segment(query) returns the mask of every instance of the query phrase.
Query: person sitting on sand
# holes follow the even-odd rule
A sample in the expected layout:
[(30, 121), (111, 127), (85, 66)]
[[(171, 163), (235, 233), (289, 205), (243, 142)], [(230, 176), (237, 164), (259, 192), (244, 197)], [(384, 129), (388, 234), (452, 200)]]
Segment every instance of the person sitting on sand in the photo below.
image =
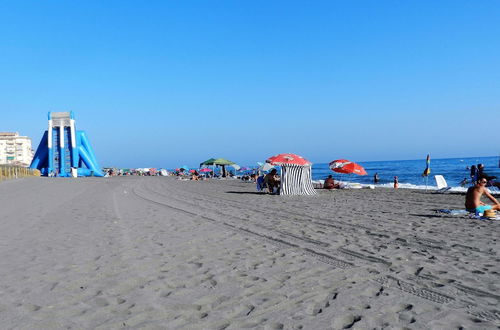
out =
[[(475, 185), (471, 187), (467, 190), (465, 201), (465, 207), (467, 211), (471, 212), (480, 213), (484, 213), (485, 210), (500, 210), (500, 204), (489, 192), (485, 187), (488, 181), (485, 177), (479, 177)], [(481, 201), (481, 198), (483, 194), (491, 200), (495, 205), (488, 205)]]
[(279, 178), (277, 174), (277, 170), (276, 169), (272, 169), (269, 173), (265, 175), (264, 179), (264, 183), (265, 183), (269, 190), (269, 193), (274, 194), (279, 187), (280, 186), (280, 182)]
[(340, 186), (337, 182), (336, 184), (332, 176), (333, 175), (329, 175), (327, 179), (325, 179), (324, 186), (323, 188), (326, 189), (339, 189), (340, 187)]
[(199, 173), (195, 170), (192, 174), (191, 176), (191, 180), (193, 180), (197, 181), (201, 178), (200, 177)]

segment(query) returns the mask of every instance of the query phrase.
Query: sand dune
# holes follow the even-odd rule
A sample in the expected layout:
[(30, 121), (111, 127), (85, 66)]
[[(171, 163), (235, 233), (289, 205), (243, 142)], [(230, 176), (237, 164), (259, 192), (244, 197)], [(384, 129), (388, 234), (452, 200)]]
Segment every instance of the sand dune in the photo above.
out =
[(434, 213), (435, 208), (463, 208), (463, 196), (399, 189), (320, 191), (318, 196), (276, 196), (256, 194), (254, 185), (230, 180), (216, 180), (199, 182), (179, 181), (169, 177), (115, 177), (70, 179), (48, 178), (19, 179), (0, 183), (0, 317), (2, 328), (43, 329), (81, 328), (104, 329), (142, 328), (149, 329), (405, 329), (492, 329), (500, 327), (500, 258), (498, 254), (500, 221), (482, 221), (460, 216), (444, 216)]

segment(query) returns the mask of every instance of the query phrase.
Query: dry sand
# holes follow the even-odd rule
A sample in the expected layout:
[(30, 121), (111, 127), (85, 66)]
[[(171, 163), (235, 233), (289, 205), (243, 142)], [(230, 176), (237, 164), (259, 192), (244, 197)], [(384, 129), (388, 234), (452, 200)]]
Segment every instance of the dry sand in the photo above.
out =
[(342, 329), (491, 329), (500, 327), (500, 258), (498, 254), (500, 221), (481, 221), (467, 218), (437, 215), (433, 210), (441, 208), (462, 208), (464, 196), (399, 189), (320, 191), (318, 196), (275, 196), (256, 194), (254, 185), (232, 180), (193, 182), (161, 177), (68, 178), (47, 178), (20, 179), (0, 183), (0, 323), (2, 329), (137, 329)]

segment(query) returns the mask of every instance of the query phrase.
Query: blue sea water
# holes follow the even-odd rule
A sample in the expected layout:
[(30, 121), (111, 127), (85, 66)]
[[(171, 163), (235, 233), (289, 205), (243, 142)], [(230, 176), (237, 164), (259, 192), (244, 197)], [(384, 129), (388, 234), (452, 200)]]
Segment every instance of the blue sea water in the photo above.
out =
[[(379, 185), (392, 187), (394, 176), (398, 176), (399, 182), (401, 187), (414, 188), (426, 188), (426, 179), (421, 175), (426, 167), (426, 159), (418, 160), (380, 161), (358, 162), (369, 173), (366, 176), (350, 175), (335, 173), (329, 169), (328, 163), (323, 163), (313, 164), (312, 169), (312, 174), (313, 180), (324, 180), (328, 175), (332, 174), (335, 180), (354, 182), (365, 184), (373, 184), (373, 177), (375, 173), (378, 173), (380, 180)], [(485, 165), (484, 172), (491, 176), (496, 176), (500, 179), (499, 156), (493, 156), (491, 157), (451, 158), (447, 159), (431, 159), (430, 167), (431, 172), (427, 180), (427, 185), (435, 187), (436, 183), (434, 179), (434, 175), (443, 175), (449, 187), (460, 187), (460, 182), (465, 178), (470, 179), (470, 170), (466, 168), (481, 163)]]

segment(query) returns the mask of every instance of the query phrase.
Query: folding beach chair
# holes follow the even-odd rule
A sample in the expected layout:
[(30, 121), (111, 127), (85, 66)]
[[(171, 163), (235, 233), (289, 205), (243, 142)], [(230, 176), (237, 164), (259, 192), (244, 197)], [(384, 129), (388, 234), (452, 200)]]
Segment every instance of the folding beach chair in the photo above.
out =
[(442, 175), (436, 175), (434, 176), (437, 186), (437, 191), (436, 189), (435, 193), (443, 193), (451, 189), (452, 188), (448, 186), (446, 181)]

